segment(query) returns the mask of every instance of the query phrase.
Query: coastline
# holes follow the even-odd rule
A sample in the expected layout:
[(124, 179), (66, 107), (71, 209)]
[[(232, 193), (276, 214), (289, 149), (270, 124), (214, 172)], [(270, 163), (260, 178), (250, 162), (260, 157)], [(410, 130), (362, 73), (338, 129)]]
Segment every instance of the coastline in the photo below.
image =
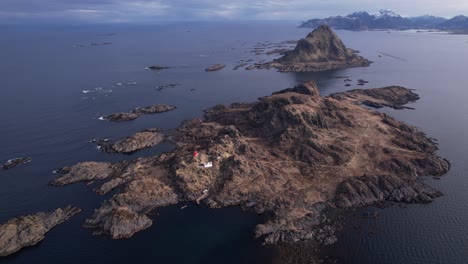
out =
[[(448, 171), (449, 165), (447, 161), (435, 156), (436, 145), (422, 133), (382, 114), (357, 106), (364, 103), (373, 107), (386, 106), (401, 109), (403, 104), (419, 98), (416, 94), (402, 87), (393, 87), (365, 90), (353, 90), (320, 98), (315, 84), (307, 83), (280, 91), (253, 104), (234, 104), (229, 107), (217, 106), (206, 111), (205, 120), (193, 120), (185, 122), (171, 138), (178, 147), (174, 152), (112, 165), (107, 163), (79, 163), (64, 171), (65, 175), (53, 180), (53, 184), (66, 185), (81, 181), (91, 181), (95, 179), (110, 179), (95, 191), (102, 195), (116, 189), (121, 190), (102, 205), (85, 223), (85, 227), (92, 228), (95, 234), (106, 234), (115, 239), (131, 237), (135, 233), (147, 228), (153, 223), (147, 214), (157, 208), (184, 201), (202, 203), (211, 208), (237, 206), (259, 214), (268, 213), (275, 217), (256, 227), (256, 237), (263, 237), (268, 245), (283, 242), (316, 241), (317, 245), (335, 243), (338, 220), (327, 217), (326, 208), (357, 208), (387, 201), (410, 203), (427, 203), (441, 194), (418, 180), (423, 175), (441, 175)], [(301, 122), (314, 133), (345, 133), (347, 125), (353, 132), (354, 121), (341, 120), (336, 123), (333, 119), (340, 113), (302, 120), (290, 121), (284, 120), (271, 124), (273, 130), (282, 130), (282, 122), (292, 122), (290, 128), (272, 137), (261, 122), (255, 130), (242, 120), (245, 110), (247, 115), (259, 115), (260, 120), (272, 114), (275, 121), (275, 114), (309, 105), (338, 110), (347, 105), (355, 115), (371, 115), (383, 120), (380, 130), (391, 129), (399, 141), (392, 146), (392, 151), (384, 149), (382, 158), (372, 154), (374, 158), (365, 158), (364, 176), (361, 169), (353, 172), (353, 178), (344, 174), (357, 169), (352, 158), (347, 157), (351, 152), (332, 138), (335, 145), (328, 151), (326, 145), (319, 147), (322, 153), (312, 152), (301, 161), (301, 156), (284, 157), (287, 166), (265, 168), (262, 160), (272, 162), (282, 155), (278, 153), (268, 156), (269, 144), (275, 145), (287, 152), (289, 137), (293, 139), (307, 132), (293, 131), (300, 127)], [(288, 166), (297, 162), (302, 162), (318, 169), (318, 173), (301, 165), (297, 173)], [(189, 158), (194, 149), (203, 152), (199, 157)], [(276, 194), (259, 186), (261, 182), (275, 190)], [(336, 160), (328, 160), (324, 153), (339, 150), (330, 154)], [(322, 180), (331, 182), (319, 187), (313, 187)], [(355, 148), (363, 144), (364, 149), (369, 147), (359, 139)], [(341, 179), (332, 180), (330, 173), (336, 176), (342, 174)], [(310, 185), (308, 193), (299, 185)], [(291, 181), (290, 187), (283, 187), (284, 181)], [(254, 184), (248, 175), (252, 175), (258, 182)], [(252, 145), (251, 137), (260, 142)], [(358, 125), (367, 130), (370, 125)], [(409, 154), (406, 148), (419, 154)], [(379, 151), (380, 145), (369, 153)], [(255, 155), (261, 155), (260, 160), (256, 161)], [(205, 169), (199, 167), (200, 163), (205, 164)], [(376, 167), (368, 166), (376, 161)], [(298, 191), (305, 197), (295, 195)], [(339, 172), (342, 165), (345, 173)], [(328, 171), (327, 166), (336, 167)], [(322, 187), (322, 194), (316, 193)], [(95, 170), (96, 165), (103, 169)]]
[[(376, 80), (371, 78), (365, 77), (363, 77), (371, 81), (371, 83), (376, 84)], [(80, 137), (82, 141), (84, 141), (90, 137), (86, 135)], [(113, 109), (101, 111), (101, 113), (108, 113), (112, 112)], [(339, 89), (341, 85), (340, 86), (340, 83), (334, 85), (337, 86), (332, 88), (336, 89)], [(426, 129), (428, 130), (424, 129), (426, 131), (432, 136), (434, 133), (430, 131), (432, 130)], [(65, 165), (73, 164), (75, 162), (73, 161), (68, 161)], [(419, 127), (419, 123), (415, 122), (410, 119), (408, 122), (411, 123), (416, 123)], [(124, 136), (120, 135), (117, 135), (112, 138), (121, 138)], [(79, 190), (84, 187), (80, 186), (77, 186), (77, 188), (72, 190)], [(406, 116), (402, 114), (397, 114), (397, 115), (401, 121), (401, 115)], [(440, 138), (440, 136), (436, 133), (435, 133), (435, 137)], [(417, 87), (420, 92), (422, 91), (421, 87)], [(352, 76), (351, 75), (350, 73), (345, 73), (343, 74)], [(353, 75), (354, 78), (358, 78), (361, 76), (357, 76)], [(92, 158), (97, 160), (99, 158), (100, 160), (100, 157), (96, 158), (95, 159), (93, 155)], [(126, 109), (128, 108), (126, 107), (122, 107), (122, 106), (119, 108)], [(129, 131), (127, 132), (130, 134), (134, 131)], [(137, 128), (135, 131), (139, 131), (140, 128)], [(101, 133), (105, 135), (107, 136), (106, 132)], [(417, 104), (417, 105), (419, 109), (420, 104)], [(283, 85), (282, 85), (281, 87), (288, 87)], [(413, 115), (408, 111), (409, 115)], [(42, 162), (42, 160), (38, 160), (38, 162)], [(126, 132), (122, 132), (121, 134), (124, 133), (128, 133)], [(426, 100), (426, 97), (423, 98)], [(57, 191), (60, 192), (64, 192), (62, 191)], [(334, 90), (332, 89), (332, 91), (336, 91)], [(424, 127), (423, 124), (422, 127)], [(91, 146), (88, 147), (91, 148)], [(412, 86), (407, 86), (410, 87)], [(184, 88), (186, 87), (181, 87)], [(144, 121), (146, 120), (141, 120)], [(106, 122), (101, 122), (104, 123)], [(98, 154), (101, 155), (103, 154)], [(103, 157), (106, 158), (108, 157)], [(17, 171), (12, 171), (15, 172)], [(41, 250), (43, 249), (42, 247)]]

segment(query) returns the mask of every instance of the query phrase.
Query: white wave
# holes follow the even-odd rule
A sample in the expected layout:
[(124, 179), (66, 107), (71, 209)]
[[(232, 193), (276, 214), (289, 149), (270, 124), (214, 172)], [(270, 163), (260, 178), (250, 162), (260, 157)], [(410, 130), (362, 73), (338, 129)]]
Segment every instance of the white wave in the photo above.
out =
[(99, 120), (106, 120), (105, 117), (102, 116), (97, 119)]

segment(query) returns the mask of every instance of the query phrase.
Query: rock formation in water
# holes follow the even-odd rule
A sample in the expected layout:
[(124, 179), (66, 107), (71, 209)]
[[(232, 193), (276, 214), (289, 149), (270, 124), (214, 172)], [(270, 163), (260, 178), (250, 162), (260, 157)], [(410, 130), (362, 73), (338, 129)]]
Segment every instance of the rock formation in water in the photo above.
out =
[(205, 69), (205, 71), (210, 72), (214, 71), (218, 71), (224, 68), (226, 66), (223, 64), (215, 64), (211, 66), (210, 67)]
[(24, 164), (28, 163), (32, 161), (32, 158), (30, 157), (20, 157), (18, 158), (14, 158), (9, 160), (2, 165), (2, 169), (5, 170), (13, 168), (21, 165)]
[(169, 69), (172, 67), (157, 65), (152, 65), (154, 66), (149, 66), (148, 69), (152, 70), (157, 71), (165, 69)]
[(176, 106), (163, 104), (158, 104), (156, 105), (148, 106), (140, 108), (135, 109), (130, 112), (124, 112), (114, 113), (104, 117), (102, 117), (102, 119), (116, 122), (129, 121), (134, 120), (140, 117), (141, 115), (146, 114), (150, 114), (161, 113), (171, 111), (176, 109)]
[(48, 212), (44, 212), (18, 217), (11, 219), (5, 223), (0, 225), (0, 256), (6, 256), (14, 253), (25, 247), (34, 245), (44, 239), (45, 234), (51, 230), (54, 227), (62, 223), (81, 211), (81, 209), (67, 205), (66, 207), (57, 209), (54, 211)]
[(146, 129), (130, 136), (120, 140), (113, 142), (107, 139), (101, 140), (95, 140), (98, 145), (102, 151), (109, 153), (130, 153), (147, 148), (153, 147), (161, 143), (164, 139), (164, 135), (162, 134), (160, 129)]
[(115, 189), (117, 193), (103, 203), (85, 223), (85, 227), (94, 229), (96, 234), (106, 234), (114, 238), (126, 238), (150, 226), (153, 221), (148, 215), (153, 209), (183, 201), (201, 202), (212, 208), (235, 206), (261, 214), (266, 213), (272, 217), (265, 223), (257, 226), (256, 236), (264, 238), (267, 243), (282, 241), (319, 240), (323, 243), (333, 243), (332, 229), (320, 227), (325, 218), (323, 214), (326, 208), (364, 206), (387, 200), (402, 202), (428, 202), (441, 193), (422, 183), (421, 177), (427, 175), (442, 175), (448, 171), (450, 163), (436, 155), (437, 144), (416, 128), (405, 124), (385, 114), (360, 106), (360, 104), (400, 108), (419, 97), (411, 90), (400, 87), (391, 87), (367, 90), (357, 90), (321, 97), (315, 84), (310, 82), (277, 92), (254, 103), (233, 104), (228, 106), (219, 105), (207, 110), (203, 120), (198, 119), (184, 122), (169, 138), (178, 146), (172, 152), (128, 162), (108, 163), (104, 162), (80, 163), (64, 170), (65, 174), (52, 182), (58, 186), (80, 181), (105, 180), (95, 191), (100, 194), (106, 194)]
[(306, 39), (301, 39), (297, 44), (294, 50), (287, 52), (284, 56), (269, 63), (263, 65), (259, 68), (268, 68), (272, 67), (284, 72), (297, 72), (310, 71), (315, 72), (336, 69), (355, 67), (369, 66), (371, 62), (364, 58), (357, 55), (355, 51), (347, 48), (334, 32), (326, 25), (322, 25), (307, 35)]
[(350, 90), (345, 92), (332, 94), (330, 97), (342, 101), (346, 100), (355, 104), (360, 104), (375, 108), (390, 107), (396, 109), (410, 108), (404, 105), (410, 102), (414, 102), (419, 99), (419, 95), (403, 87), (395, 86), (390, 86), (390, 87), (367, 89), (360, 89)]

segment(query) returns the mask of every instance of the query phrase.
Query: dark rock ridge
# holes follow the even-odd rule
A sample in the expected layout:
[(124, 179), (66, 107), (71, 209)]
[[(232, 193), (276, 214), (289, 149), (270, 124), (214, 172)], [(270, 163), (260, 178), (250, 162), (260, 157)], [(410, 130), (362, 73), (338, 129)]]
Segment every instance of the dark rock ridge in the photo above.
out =
[(266, 212), (270, 217), (268, 221), (257, 226), (255, 233), (257, 237), (263, 237), (267, 243), (316, 240), (320, 243), (334, 243), (334, 227), (325, 223), (332, 221), (323, 213), (336, 207), (345, 208), (367, 205), (386, 200), (404, 202), (428, 202), (441, 194), (424, 184), (421, 177), (428, 175), (441, 175), (449, 171), (449, 162), (436, 155), (437, 144), (416, 128), (400, 122), (385, 114), (360, 106), (364, 99), (372, 104), (399, 108), (404, 102), (418, 99), (412, 91), (399, 87), (365, 90), (358, 90), (322, 97), (314, 83), (309, 82), (260, 98), (258, 102), (216, 106), (206, 111), (203, 120), (197, 119), (184, 122), (169, 138), (178, 146), (173, 151), (156, 156), (116, 163), (96, 162), (79, 163), (62, 171), (66, 173), (51, 183), (58, 185), (101, 179), (94, 190), (103, 195), (115, 190), (115, 194), (103, 203), (85, 223), (85, 227), (94, 229), (94, 234), (108, 234), (113, 238), (126, 238), (150, 226), (154, 221), (148, 215), (153, 209), (184, 201), (202, 203), (211, 208), (235, 206), (261, 214)]
[(148, 69), (157, 71), (165, 69), (170, 69), (171, 67), (159, 65), (152, 65), (154, 66), (149, 66)]
[(330, 28), (329, 26), (323, 25), (307, 35), (305, 39), (300, 40), (294, 50), (288, 52), (280, 58), (275, 60), (272, 62), (261, 65), (260, 68), (268, 68), (273, 67), (283, 72), (297, 72), (310, 71), (314, 72), (335, 69), (355, 67), (369, 66), (371, 62), (364, 58), (357, 55), (355, 51), (347, 48), (334, 32)]
[(223, 64), (215, 64), (211, 66), (210, 67), (205, 69), (205, 71), (210, 72), (214, 71), (218, 71), (224, 68), (226, 66)]
[(14, 158), (9, 160), (2, 165), (2, 169), (5, 170), (13, 168), (32, 161), (32, 158), (30, 157), (21, 157), (17, 158)]
[(118, 113), (114, 113), (104, 117), (102, 117), (102, 119), (111, 121), (118, 122), (129, 121), (137, 119), (140, 115), (135, 113), (129, 112), (120, 112)]
[(109, 140), (98, 140), (96, 142), (102, 151), (109, 153), (130, 153), (147, 148), (153, 147), (161, 143), (164, 139), (164, 134), (160, 133), (161, 129), (146, 129), (123, 139), (113, 142)]
[(102, 117), (102, 119), (116, 122), (129, 121), (134, 120), (140, 117), (141, 115), (146, 114), (153, 114), (166, 112), (171, 111), (176, 109), (176, 106), (163, 104), (158, 104), (156, 105), (148, 106), (140, 108), (135, 109), (130, 112), (124, 112), (114, 113), (104, 117)]
[[(446, 18), (427, 15), (415, 17), (403, 17), (390, 10), (381, 9), (377, 14), (370, 14), (367, 12), (362, 11), (353, 13), (345, 16), (333, 16), (321, 19), (312, 19), (305, 22), (298, 27), (307, 28), (315, 28), (325, 24), (335, 29), (357, 30), (380, 29), (393, 29), (397, 30), (412, 29), (432, 29), (441, 28), (447, 22)], [(457, 21), (452, 24), (459, 26), (464, 25), (459, 21)]]
[(0, 256), (6, 256), (14, 253), (25, 247), (34, 245), (44, 239), (46, 233), (50, 231), (54, 227), (62, 223), (82, 211), (78, 207), (67, 206), (66, 207), (60, 208), (50, 212), (43, 212), (14, 218), (1, 225), (0, 226)]
[(395, 86), (390, 86), (390, 87), (367, 89), (357, 89), (339, 93), (333, 94), (329, 96), (338, 100), (346, 100), (352, 102), (356, 104), (360, 104), (375, 108), (390, 107), (396, 109), (410, 108), (405, 106), (408, 103), (417, 101), (419, 99), (419, 95), (410, 90), (403, 87)]
[(345, 208), (362, 207), (380, 202), (387, 201), (410, 203), (427, 203), (432, 202), (433, 199), (442, 195), (441, 192), (425, 184), (419, 180), (404, 180), (398, 177), (389, 175), (383, 176), (365, 176), (349, 179), (345, 181), (338, 186), (334, 200), (336, 206)]

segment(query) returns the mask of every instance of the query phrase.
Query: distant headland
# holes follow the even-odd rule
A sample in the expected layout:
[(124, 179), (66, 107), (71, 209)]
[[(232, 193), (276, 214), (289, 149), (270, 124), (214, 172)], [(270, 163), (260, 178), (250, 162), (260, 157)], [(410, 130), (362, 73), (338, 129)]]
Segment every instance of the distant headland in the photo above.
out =
[(367, 30), (386, 30), (390, 29), (397, 30), (413, 29), (442, 30), (449, 31), (455, 33), (468, 33), (468, 17), (463, 15), (456, 16), (450, 19), (436, 16), (428, 15), (412, 17), (404, 17), (390, 10), (383, 9), (374, 15), (364, 11), (355, 12), (344, 16), (333, 16), (326, 18), (315, 18), (302, 23), (299, 27), (306, 28), (315, 28), (325, 24), (335, 29), (356, 30), (354, 31)]

